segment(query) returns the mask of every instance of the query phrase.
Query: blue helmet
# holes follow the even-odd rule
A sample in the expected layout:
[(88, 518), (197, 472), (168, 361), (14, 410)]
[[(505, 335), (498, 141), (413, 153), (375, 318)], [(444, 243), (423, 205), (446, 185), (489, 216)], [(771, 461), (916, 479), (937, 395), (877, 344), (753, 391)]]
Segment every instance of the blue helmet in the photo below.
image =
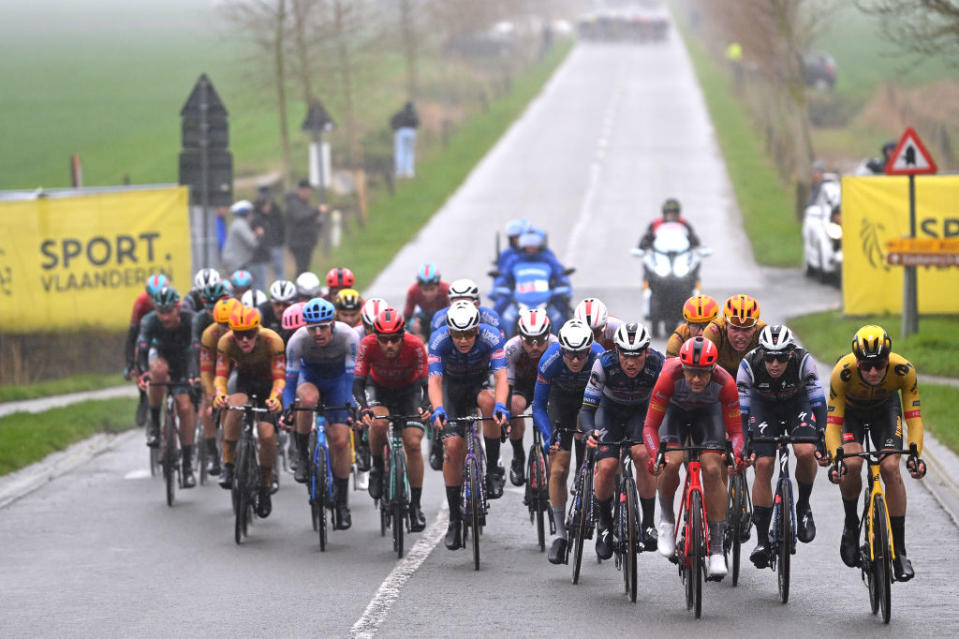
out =
[(417, 281), (422, 284), (434, 284), (439, 283), (441, 277), (435, 265), (431, 263), (424, 263), (419, 269), (417, 273)]
[(168, 286), (169, 282), (165, 275), (159, 273), (151, 275), (147, 280), (145, 287), (146, 293), (152, 298), (154, 294), (163, 288)]
[(306, 303), (302, 310), (303, 318), (307, 325), (314, 325), (333, 321), (335, 314), (335, 308), (332, 303), (322, 298), (313, 298)]
[(529, 248), (533, 247), (539, 249), (545, 248), (545, 237), (538, 231), (531, 229), (522, 234), (519, 238), (518, 245), (521, 248)]
[(520, 236), (530, 228), (530, 221), (519, 218), (518, 219), (514, 219), (508, 222), (506, 226), (506, 236), (511, 237)]
[(230, 277), (231, 282), (235, 288), (247, 289), (253, 286), (252, 274), (246, 270), (235, 270)]

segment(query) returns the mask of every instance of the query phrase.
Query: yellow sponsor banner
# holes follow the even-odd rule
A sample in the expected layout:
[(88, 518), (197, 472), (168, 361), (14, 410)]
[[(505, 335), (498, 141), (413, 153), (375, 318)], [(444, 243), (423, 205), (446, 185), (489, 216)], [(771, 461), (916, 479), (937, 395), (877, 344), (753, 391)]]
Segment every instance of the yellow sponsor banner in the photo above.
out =
[[(892, 240), (894, 248), (899, 245), (896, 241), (909, 234), (909, 190), (907, 177), (873, 176), (845, 176), (842, 180), (843, 271), (843, 301), (845, 314), (901, 313), (903, 292), (903, 267), (887, 264), (886, 256)], [(915, 177), (916, 219), (916, 235), (918, 241), (959, 238), (959, 175), (935, 175)], [(918, 305), (920, 313), (959, 313), (959, 269), (953, 267), (917, 266)]]
[(134, 300), (143, 290), (146, 280), (152, 273), (164, 273), (184, 294), (191, 286), (188, 190), (185, 186), (149, 189), (41, 198), (18, 201), (0, 201), (0, 317), (4, 332), (27, 332), (86, 327), (91, 328), (122, 329), (128, 327)]

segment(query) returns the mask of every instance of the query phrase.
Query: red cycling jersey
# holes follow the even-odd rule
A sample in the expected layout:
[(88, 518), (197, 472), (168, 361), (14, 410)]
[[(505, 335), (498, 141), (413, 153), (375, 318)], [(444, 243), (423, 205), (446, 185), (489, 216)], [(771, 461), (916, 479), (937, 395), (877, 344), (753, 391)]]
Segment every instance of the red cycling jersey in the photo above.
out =
[(138, 295), (133, 306), (131, 318), (131, 324), (139, 325), (143, 317), (148, 313), (154, 310), (153, 298), (144, 291)]
[(423, 312), (431, 316), (440, 309), (450, 305), (448, 294), (449, 290), (449, 283), (441, 281), (439, 285), (439, 292), (432, 301), (426, 301), (420, 289), (420, 285), (417, 281), (408, 290), (403, 315), (408, 320), (412, 318), (416, 307), (419, 306)]
[(679, 358), (668, 358), (664, 364), (651, 394), (643, 431), (644, 441), (652, 457), (659, 449), (659, 431), (668, 405), (672, 404), (683, 410), (692, 410), (720, 403), (727, 437), (732, 443), (737, 456), (742, 452), (743, 438), (738, 390), (734, 378), (724, 369), (718, 365), (714, 367), (710, 381), (702, 392), (697, 393), (692, 390), (684, 377), (682, 364)]
[(378, 343), (375, 335), (368, 335), (361, 340), (355, 366), (355, 377), (371, 377), (376, 384), (382, 387), (396, 390), (408, 387), (419, 379), (426, 379), (428, 374), (426, 349), (421, 339), (410, 333), (404, 333), (400, 349), (395, 358), (387, 358)]

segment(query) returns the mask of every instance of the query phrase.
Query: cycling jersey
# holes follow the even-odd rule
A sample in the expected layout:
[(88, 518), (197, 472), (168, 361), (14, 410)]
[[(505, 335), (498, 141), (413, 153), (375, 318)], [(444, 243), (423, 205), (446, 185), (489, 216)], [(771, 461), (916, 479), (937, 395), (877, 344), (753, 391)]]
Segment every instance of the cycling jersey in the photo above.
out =
[(202, 337), (205, 331), (210, 325), (214, 323), (214, 319), (211, 311), (205, 309), (195, 313), (192, 321), (191, 328), (192, 338), (195, 350), (199, 350)]
[(751, 340), (743, 351), (737, 351), (729, 341), (727, 333), (727, 323), (725, 317), (719, 317), (714, 320), (704, 329), (703, 336), (711, 341), (716, 345), (719, 354), (717, 364), (724, 369), (735, 379), (739, 365), (745, 354), (758, 346), (759, 336), (766, 323), (761, 320), (757, 321)]
[(286, 344), (295, 331), (282, 328), (282, 318), (276, 315), (272, 301), (266, 301), (258, 306), (257, 308), (261, 315), (261, 326), (272, 330), (278, 334), (283, 340)]
[(135, 348), (140, 330), (140, 324), (144, 316), (154, 309), (153, 298), (144, 291), (139, 294), (136, 298), (133, 306), (128, 333), (125, 345), (125, 357), (127, 364), (131, 368), (136, 362)]
[(678, 326), (670, 336), (667, 343), (666, 352), (666, 357), (678, 357), (683, 343), (691, 338), (689, 324), (684, 322)]
[[(593, 364), (588, 384), (585, 389), (580, 419), (582, 431), (588, 432), (597, 427), (595, 416), (598, 407), (602, 404), (615, 412), (619, 409), (645, 409), (665, 360), (664, 356), (658, 351), (649, 347), (644, 366), (635, 377), (631, 378), (620, 367), (618, 351), (614, 350), (606, 351)], [(598, 427), (603, 428), (607, 425), (599, 423)]]
[(443, 326), (433, 334), (430, 340), (428, 362), (429, 376), (439, 375), (451, 380), (469, 380), (485, 376), (489, 373), (504, 369), (506, 365), (503, 339), (498, 329), (481, 322), (477, 337), (473, 346), (467, 353), (461, 353), (454, 344), (448, 327)]
[(427, 357), (424, 344), (418, 337), (409, 333), (404, 333), (399, 352), (394, 358), (386, 358), (374, 335), (368, 336), (361, 341), (357, 357), (353, 385), (353, 397), (358, 406), (365, 408), (375, 404), (385, 405), (389, 407), (405, 406), (404, 412), (417, 405), (428, 404), (426, 381), (428, 376)]
[[(916, 370), (910, 362), (892, 351), (889, 358), (886, 374), (878, 385), (873, 386), (865, 382), (860, 373), (855, 355), (850, 352), (838, 361), (831, 374), (826, 435), (826, 445), (833, 456), (841, 441), (853, 441), (855, 433), (845, 430), (844, 425), (848, 413), (851, 419), (854, 414), (858, 417), (864, 413), (883, 414), (883, 410), (892, 402), (898, 404), (900, 394), (908, 431), (908, 443), (917, 445), (920, 455), (922, 451), (923, 432)], [(896, 411), (896, 423), (888, 425), (899, 431), (891, 436), (901, 436), (901, 426)], [(863, 420), (857, 419), (857, 426)]]
[[(294, 403), (296, 387), (304, 383), (312, 383), (322, 392), (326, 404), (330, 406), (344, 406), (351, 401), (353, 380), (359, 340), (353, 328), (342, 322), (335, 321), (333, 325), (333, 333), (331, 341), (325, 346), (318, 345), (306, 327), (299, 328), (290, 339), (286, 349), (286, 377), (287, 383), (283, 398), (284, 408)], [(334, 423), (346, 422), (346, 410), (328, 412), (328, 418)]]
[[(535, 360), (531, 358), (524, 348), (522, 336), (516, 335), (507, 341), (504, 348), (507, 366), (508, 383), (513, 389), (514, 394), (524, 395), (528, 403), (532, 398), (536, 381), (538, 364), (545, 351)], [(546, 342), (551, 345), (557, 342), (557, 336), (549, 334)]]
[(358, 341), (361, 341), (367, 336), (365, 324), (362, 321), (351, 329), (357, 334)]
[[(711, 421), (716, 421), (709, 416), (709, 412), (721, 411), (721, 419), (725, 427), (725, 435), (732, 443), (737, 456), (742, 455), (743, 439), (738, 391), (733, 377), (722, 368), (714, 367), (710, 380), (702, 392), (694, 392), (685, 378), (681, 361), (677, 357), (666, 360), (652, 393), (643, 430), (643, 438), (650, 456), (654, 457), (658, 451), (660, 440), (660, 429), (668, 409), (676, 409), (677, 418), (698, 420), (706, 417)], [(676, 433), (668, 432), (670, 427), (676, 425), (667, 420), (667, 430), (664, 434), (664, 439), (677, 440)], [(703, 440), (703, 445), (716, 444), (714, 435)]]
[[(484, 306), (479, 306), (478, 308), (480, 315), (480, 323), (494, 328), (502, 334), (502, 323), (498, 314), (493, 310)], [(433, 316), (431, 323), (431, 328), (433, 335), (439, 329), (447, 326), (446, 319), (449, 310), (449, 306), (438, 310)]]
[(450, 306), (448, 294), (449, 290), (449, 283), (442, 280), (439, 284), (439, 290), (437, 294), (431, 301), (426, 301), (420, 288), (420, 284), (416, 282), (408, 288), (403, 314), (407, 318), (413, 318), (416, 307), (430, 319), (439, 309)]
[(597, 341), (604, 350), (609, 350), (614, 349), (615, 345), (613, 340), (616, 332), (624, 322), (620, 319), (612, 316), (608, 316), (607, 323), (603, 333)]
[[(269, 395), (278, 398), (286, 385), (284, 374), (286, 364), (284, 346), (281, 338), (271, 329), (260, 328), (252, 350), (247, 353), (238, 346), (232, 330), (227, 332), (217, 342), (216, 374), (214, 384), (217, 393), (228, 394), (228, 379), (233, 368), (237, 371), (237, 387), (249, 386), (266, 388), (269, 383)], [(267, 398), (259, 397), (260, 403)]]
[(753, 399), (772, 403), (789, 401), (803, 392), (814, 414), (817, 428), (821, 430), (825, 428), (826, 420), (826, 412), (825, 397), (812, 356), (803, 349), (799, 348), (793, 350), (784, 372), (780, 377), (774, 378), (769, 374), (763, 361), (764, 351), (756, 347), (742, 359), (736, 379), (739, 391), (740, 403), (743, 423), (748, 423)]
[(204, 330), (200, 340), (199, 351), (200, 378), (206, 395), (211, 396), (215, 393), (214, 383), (217, 352), (217, 346), (220, 338), (230, 330), (227, 326), (213, 323)]
[(193, 345), (191, 327), (193, 312), (180, 308), (179, 313), (180, 322), (171, 331), (164, 328), (155, 311), (148, 313), (141, 321), (137, 347), (138, 364), (141, 371), (147, 371), (149, 367), (150, 351), (154, 351), (156, 355), (166, 359), (170, 369), (170, 381), (196, 378), (196, 361), (193, 355)]
[(591, 346), (588, 358), (580, 372), (574, 372), (569, 369), (562, 356), (562, 348), (558, 342), (551, 345), (545, 352), (539, 362), (533, 401), (533, 413), (534, 425), (541, 433), (546, 441), (550, 441), (553, 432), (552, 423), (548, 411), (548, 406), (555, 401), (565, 401), (578, 413), (581, 407), (583, 394), (590, 377), (592, 369), (598, 357), (604, 353), (603, 348), (595, 342)]
[(204, 304), (201, 295), (202, 289), (195, 288), (192, 289), (184, 296), (182, 304), (184, 309), (195, 311), (193, 312), (198, 312), (204, 309)]

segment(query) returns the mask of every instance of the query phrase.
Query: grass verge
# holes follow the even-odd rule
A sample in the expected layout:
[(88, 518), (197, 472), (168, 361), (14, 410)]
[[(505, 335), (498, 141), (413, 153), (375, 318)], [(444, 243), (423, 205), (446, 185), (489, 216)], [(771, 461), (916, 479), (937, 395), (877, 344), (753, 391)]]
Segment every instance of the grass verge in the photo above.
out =
[(62, 394), (106, 388), (127, 383), (120, 374), (80, 374), (63, 378), (24, 385), (12, 385), (0, 386), (0, 402), (17, 401)]
[(920, 387), (923, 421), (924, 427), (929, 429), (940, 441), (954, 452), (959, 454), (959, 423), (955, 418), (956, 406), (959, 406), (959, 388), (926, 384)]
[(0, 418), (0, 475), (9, 473), (42, 459), (50, 453), (63, 450), (70, 445), (100, 432), (117, 433), (134, 427), (135, 399), (121, 398), (117, 399), (87, 401), (38, 413), (18, 413)]
[(418, 177), (411, 181), (398, 183), (395, 195), (391, 197), (384, 192), (375, 195), (371, 203), (368, 223), (364, 228), (343, 238), (342, 244), (327, 256), (314, 258), (314, 272), (324, 273), (331, 267), (348, 265), (362, 285), (368, 284), (393, 257), (441, 207), (467, 177), (470, 172), (538, 93), (572, 48), (572, 41), (561, 41), (544, 58), (516, 79), (510, 92), (491, 103), (487, 111), (468, 120), (451, 137), (447, 148), (425, 158), (417, 167)]
[(801, 262), (802, 249), (799, 223), (795, 218), (793, 197), (780, 180), (774, 167), (762, 151), (760, 138), (743, 105), (735, 98), (729, 79), (708, 55), (698, 41), (691, 36), (682, 20), (676, 19), (704, 95), (717, 138), (744, 222), (746, 232), (752, 246), (755, 259), (761, 264), (774, 266), (797, 267)]

